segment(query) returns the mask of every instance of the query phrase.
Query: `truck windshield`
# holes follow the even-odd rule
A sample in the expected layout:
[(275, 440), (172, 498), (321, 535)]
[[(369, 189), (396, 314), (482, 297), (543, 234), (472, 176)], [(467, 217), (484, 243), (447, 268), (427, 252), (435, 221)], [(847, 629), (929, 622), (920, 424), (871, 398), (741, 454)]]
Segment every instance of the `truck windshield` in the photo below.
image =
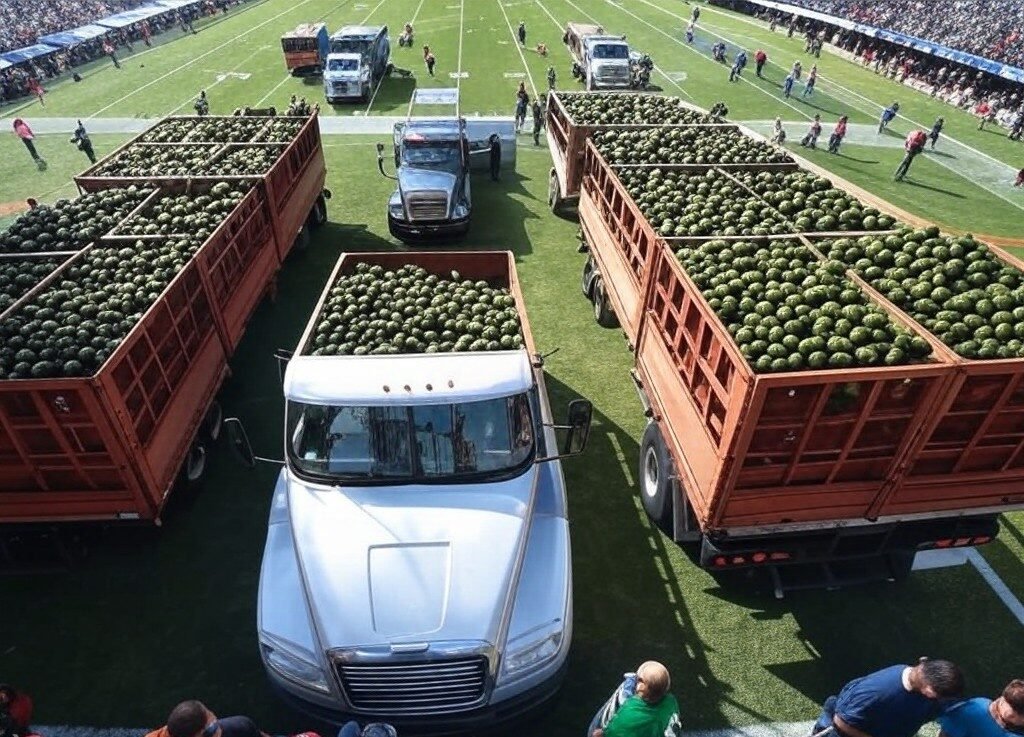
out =
[(528, 395), (522, 394), (496, 399), (455, 404), (400, 406), (336, 406), (288, 402), (288, 453), (291, 465), (301, 475), (332, 483), (405, 483), (472, 482), (520, 473), (531, 461), (535, 451), (534, 431)]
[(452, 171), (457, 171), (461, 165), (459, 149), (454, 141), (424, 142), (405, 140), (402, 147), (402, 160), (405, 165), (435, 168), (441, 168)]
[(594, 47), (593, 58), (598, 59), (628, 59), (628, 47), (620, 44), (599, 44)]
[(359, 60), (348, 58), (343, 58), (341, 59), (330, 59), (328, 62), (328, 71), (357, 71), (359, 68)]
[(331, 39), (330, 48), (331, 53), (353, 53), (365, 56), (369, 52), (370, 42), (365, 40), (344, 38), (338, 39)]

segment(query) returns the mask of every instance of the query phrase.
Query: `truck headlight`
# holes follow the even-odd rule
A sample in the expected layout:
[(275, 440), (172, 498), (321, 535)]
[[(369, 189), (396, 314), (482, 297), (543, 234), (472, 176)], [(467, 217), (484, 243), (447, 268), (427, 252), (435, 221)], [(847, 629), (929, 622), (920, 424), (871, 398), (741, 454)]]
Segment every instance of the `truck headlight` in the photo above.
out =
[(404, 209), (401, 203), (396, 204), (392, 202), (389, 206), (389, 211), (392, 218), (398, 220), (404, 220)]
[(462, 219), (468, 217), (469, 213), (469, 210), (465, 203), (458, 203), (455, 207), (453, 211), (453, 216), (457, 219)]
[(519, 677), (547, 663), (557, 655), (560, 649), (564, 632), (564, 622), (560, 619), (532, 629), (508, 642), (502, 665), (502, 676), (511, 680)]
[(277, 673), (288, 680), (302, 687), (324, 693), (330, 692), (326, 677), (322, 669), (316, 664), (309, 662), (306, 658), (289, 651), (278, 644), (271, 644), (263, 641), (261, 645), (266, 663)]

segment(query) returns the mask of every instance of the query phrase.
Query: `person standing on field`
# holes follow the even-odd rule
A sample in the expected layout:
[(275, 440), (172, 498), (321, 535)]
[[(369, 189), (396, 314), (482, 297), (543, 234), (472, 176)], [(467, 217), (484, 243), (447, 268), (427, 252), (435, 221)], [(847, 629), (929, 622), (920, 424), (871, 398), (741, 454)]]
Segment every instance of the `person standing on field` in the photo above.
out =
[(81, 120), (78, 120), (76, 129), (74, 130), (72, 138), (70, 142), (75, 144), (87, 157), (92, 165), (97, 162), (92, 144), (87, 132)]
[(501, 159), (501, 148), (500, 139), (497, 134), (491, 134), (489, 138), (490, 147), (489, 148), (489, 160), (490, 174), (492, 181), (499, 182), (499, 178)]
[(524, 48), (526, 44), (527, 34), (526, 26), (524, 21), (520, 21), (519, 26), (518, 24), (517, 34), (520, 45), (524, 46)]
[(37, 150), (34, 143), (35, 137), (33, 132), (26, 122), (20, 118), (15, 118), (12, 125), (15, 133), (22, 141), (36, 165), (41, 170), (46, 169), (46, 163)]
[(792, 92), (795, 82), (795, 77), (792, 71), (785, 77), (783, 84), (783, 89), (784, 97), (787, 98), (791, 97)]
[(766, 52), (762, 49), (757, 49), (754, 56), (755, 62), (755, 67), (756, 77), (763, 78), (762, 71), (768, 59)]
[(846, 134), (847, 130), (848, 116), (843, 115), (839, 118), (829, 140), (828, 152), (838, 154), (841, 143)]
[(816, 114), (807, 132), (801, 142), (801, 146), (816, 149), (816, 143), (821, 133), (822, 128), (820, 120), (820, 114)]
[(817, 77), (817, 69), (816, 65), (813, 65), (808, 75), (802, 95), (803, 96), (809, 96), (813, 93)]
[(982, 697), (973, 698), (959, 703), (947, 709), (938, 719), (941, 737), (1010, 737), (1024, 733), (1024, 680), (1014, 679), (1004, 689), (999, 697), (993, 700)]
[(905, 154), (895, 173), (894, 177), (896, 181), (902, 181), (907, 173), (913, 161), (924, 149), (927, 138), (927, 134), (922, 130), (917, 130), (910, 133), (905, 140)]
[(1016, 179), (1014, 185), (1015, 187), (1019, 187), (1024, 186), (1024, 167), (1018, 171)]
[(429, 75), (433, 78), (436, 60), (428, 45), (423, 45), (423, 56)]
[(525, 83), (520, 82), (516, 95), (515, 118), (515, 125), (517, 133), (521, 132), (524, 125), (529, 105), (529, 96), (525, 88)]
[(778, 145), (783, 145), (785, 141), (786, 135), (782, 122), (781, 117), (776, 117), (773, 126), (773, 133), (771, 142)]
[(878, 129), (878, 133), (882, 133), (893, 119), (895, 119), (899, 110), (899, 103), (894, 101), (889, 107), (884, 108), (881, 115)]
[(956, 665), (948, 661), (922, 658), (917, 665), (894, 665), (856, 679), (843, 686), (838, 695), (828, 698), (811, 733), (839, 737), (846, 735), (857, 737), (914, 737), (922, 726), (938, 717), (950, 701), (959, 697), (964, 687), (963, 675)]
[(121, 66), (116, 56), (114, 47), (108, 39), (104, 39), (102, 46), (103, 52), (111, 59), (115, 68), (120, 69)]
[(944, 117), (938, 117), (933, 125), (929, 134), (930, 143), (930, 147), (933, 151), (944, 125)]
[(533, 126), (533, 136), (534, 144), (538, 146), (540, 145), (539, 136), (543, 125), (543, 121), (541, 105), (539, 101), (535, 99), (532, 104)]
[(547, 81), (549, 86), (549, 90), (554, 90), (556, 85), (556, 79), (557, 75), (554, 66), (549, 66), (547, 72)]
[(740, 77), (741, 73), (747, 62), (747, 57), (745, 51), (741, 50), (736, 55), (730, 72), (729, 79), (730, 82), (734, 81)]
[(686, 43), (692, 44), (694, 40), (694, 25), (693, 21), (690, 21), (685, 29), (685, 33)]
[(1024, 109), (1023, 109), (1016, 112), (1012, 120), (1010, 132), (1008, 136), (1010, 140), (1015, 140), (1020, 141), (1024, 132)]

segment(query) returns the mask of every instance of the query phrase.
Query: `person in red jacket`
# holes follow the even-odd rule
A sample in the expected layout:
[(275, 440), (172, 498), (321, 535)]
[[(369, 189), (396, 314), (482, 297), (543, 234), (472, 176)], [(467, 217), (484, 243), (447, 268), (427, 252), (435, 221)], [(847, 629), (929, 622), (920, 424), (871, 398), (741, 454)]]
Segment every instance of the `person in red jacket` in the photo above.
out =
[(22, 737), (31, 733), (30, 725), (33, 711), (33, 704), (31, 699), (27, 694), (18, 691), (8, 684), (0, 684), (0, 732), (6, 737)]
[(830, 137), (828, 148), (829, 153), (837, 154), (839, 150), (842, 141), (846, 134), (847, 130), (848, 116), (843, 115), (839, 118)]
[(911, 131), (905, 141), (905, 155), (897, 169), (894, 177), (896, 181), (902, 181), (916, 156), (922, 152), (928, 139), (928, 134), (922, 130)]
[(755, 63), (756, 77), (763, 78), (762, 71), (768, 59), (766, 52), (762, 49), (757, 49), (754, 55)]

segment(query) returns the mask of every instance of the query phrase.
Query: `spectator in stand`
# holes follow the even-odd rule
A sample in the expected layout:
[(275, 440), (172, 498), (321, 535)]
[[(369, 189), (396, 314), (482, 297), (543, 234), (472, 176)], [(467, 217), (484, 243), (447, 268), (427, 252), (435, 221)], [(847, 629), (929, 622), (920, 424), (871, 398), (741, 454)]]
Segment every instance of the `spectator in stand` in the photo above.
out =
[(44, 97), (45, 91), (39, 81), (34, 77), (30, 77), (28, 83), (29, 92), (37, 97), (41, 106), (45, 107), (45, 102)]
[(140, 25), (140, 34), (144, 43), (148, 47), (152, 47), (151, 38), (151, 32), (149, 22), (144, 20)]
[(33, 704), (31, 698), (26, 694), (17, 690), (12, 686), (7, 684), (0, 684), (0, 737), (24, 737), (32, 733), (30, 725), (33, 711)]
[(907, 173), (913, 161), (924, 149), (928, 134), (921, 130), (911, 131), (905, 140), (905, 154), (894, 175), (895, 181), (902, 181)]
[(1014, 115), (1011, 125), (1011, 129), (1008, 137), (1012, 140), (1021, 140), (1022, 134), (1024, 131), (1024, 109), (1018, 109)]
[(20, 138), (36, 164), (39, 170), (45, 170), (47, 165), (45, 161), (38, 152), (35, 146), (35, 136), (28, 124), (22, 118), (14, 118), (12, 126), (15, 134)]

